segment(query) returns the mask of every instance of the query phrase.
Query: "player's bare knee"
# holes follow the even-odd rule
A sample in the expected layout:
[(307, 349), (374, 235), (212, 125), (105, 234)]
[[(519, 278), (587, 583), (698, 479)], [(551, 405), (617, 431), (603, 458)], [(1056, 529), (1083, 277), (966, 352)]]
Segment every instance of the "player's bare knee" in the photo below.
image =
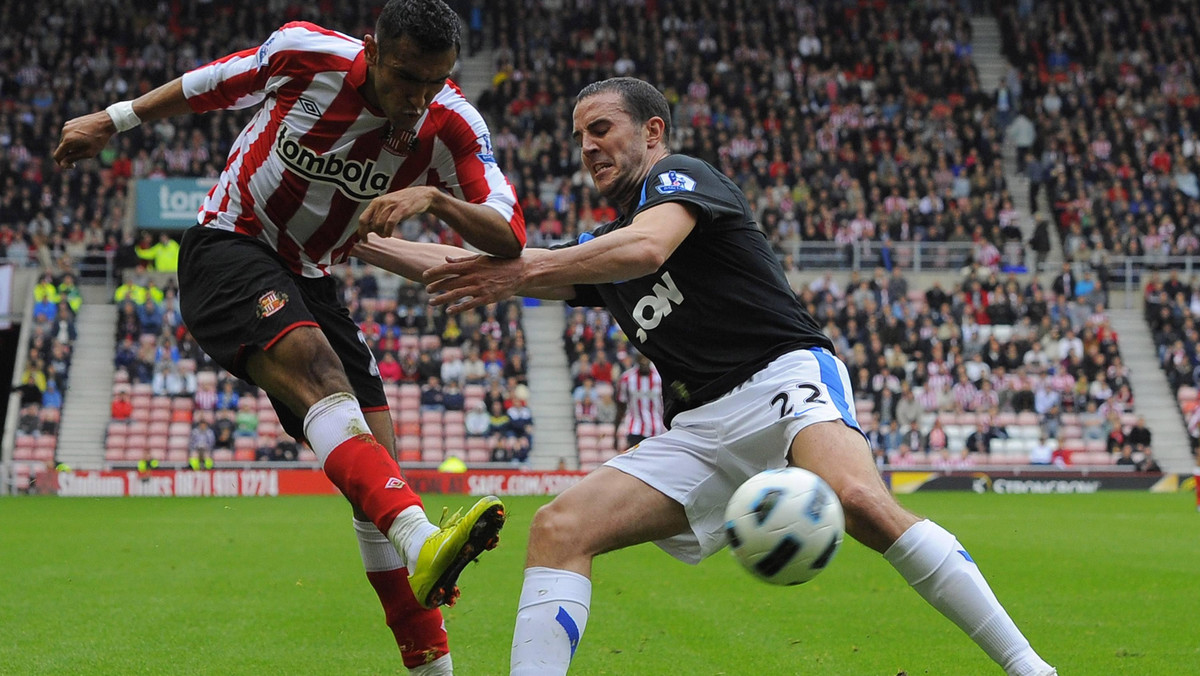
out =
[(882, 483), (869, 481), (850, 481), (839, 488), (838, 495), (844, 511), (846, 532), (857, 541), (882, 553), (910, 526), (919, 519), (900, 505)]
[(843, 508), (847, 532), (858, 541), (877, 549), (877, 543), (886, 537), (884, 525), (887, 521), (886, 514), (893, 501), (891, 495), (883, 494), (873, 482), (851, 481), (839, 487), (838, 496)]
[(848, 522), (852, 520), (857, 521), (870, 522), (877, 507), (876, 503), (879, 498), (878, 491), (865, 482), (851, 481), (843, 484), (838, 490), (838, 495)]
[[(532, 563), (535, 556), (559, 559), (566, 559), (581, 553), (583, 543), (579, 533), (585, 532), (578, 516), (554, 502), (541, 507), (535, 514), (530, 529), (529, 555)], [(541, 561), (535, 565), (544, 565), (552, 561)]]

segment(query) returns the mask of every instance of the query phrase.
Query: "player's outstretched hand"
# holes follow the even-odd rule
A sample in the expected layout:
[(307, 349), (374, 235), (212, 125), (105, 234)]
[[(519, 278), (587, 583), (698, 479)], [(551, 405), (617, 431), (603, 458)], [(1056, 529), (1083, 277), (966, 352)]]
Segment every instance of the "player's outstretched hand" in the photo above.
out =
[(405, 220), (419, 213), (424, 213), (430, 209), (434, 197), (431, 191), (437, 190), (427, 186), (416, 186), (388, 193), (380, 196), (371, 201), (359, 217), (358, 234), (360, 240), (366, 240), (367, 234), (373, 232), (385, 238), (391, 237), (396, 226)]
[(458, 313), (503, 300), (514, 295), (520, 286), (525, 268), (525, 258), (500, 258), (479, 254), (465, 257), (446, 257), (446, 263), (426, 270), (424, 274), (431, 305), (445, 306), (448, 312)]
[(117, 131), (110, 115), (104, 111), (100, 111), (68, 120), (63, 126), (59, 144), (53, 154), (53, 159), (60, 167), (73, 168), (75, 162), (97, 156)]

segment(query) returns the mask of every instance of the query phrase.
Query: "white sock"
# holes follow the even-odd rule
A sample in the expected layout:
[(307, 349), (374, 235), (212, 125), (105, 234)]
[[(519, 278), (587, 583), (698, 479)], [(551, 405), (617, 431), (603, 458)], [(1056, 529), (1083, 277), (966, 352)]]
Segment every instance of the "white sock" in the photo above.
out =
[(360, 553), (366, 572), (378, 572), (394, 570), (404, 567), (404, 562), (386, 535), (380, 532), (372, 522), (353, 519), (353, 523), (359, 545)]
[(1011, 676), (1037, 676), (1054, 673), (1053, 669), (1037, 655), (998, 601), (973, 561), (951, 533), (929, 520), (924, 520), (912, 526), (884, 553), (885, 557), (923, 598), (959, 627)]
[(438, 659), (411, 669), (408, 671), (411, 676), (453, 676), (453, 666), (450, 653), (438, 658)]
[(591, 590), (591, 580), (575, 572), (541, 567), (526, 568), (516, 621), (510, 664), (510, 676), (553, 676), (566, 673), (585, 628), (589, 613)]
[(431, 523), (421, 507), (415, 505), (405, 509), (398, 515), (389, 529), (387, 537), (395, 546), (395, 550), (399, 552), (408, 568), (410, 576), (415, 574), (421, 548), (430, 537), (439, 530), (438, 526)]
[(342, 392), (330, 395), (313, 404), (305, 415), (303, 426), (305, 436), (322, 465), (334, 449), (350, 438), (371, 432), (356, 398), (350, 393)]

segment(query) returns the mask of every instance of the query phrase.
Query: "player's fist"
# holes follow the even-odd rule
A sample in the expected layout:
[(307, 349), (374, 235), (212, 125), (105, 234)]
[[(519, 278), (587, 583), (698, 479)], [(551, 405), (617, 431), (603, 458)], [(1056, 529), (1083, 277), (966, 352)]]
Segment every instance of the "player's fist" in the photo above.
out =
[(53, 154), (53, 159), (60, 167), (72, 168), (77, 161), (94, 157), (105, 147), (117, 130), (109, 114), (104, 111), (99, 111), (69, 120), (63, 126), (59, 144)]

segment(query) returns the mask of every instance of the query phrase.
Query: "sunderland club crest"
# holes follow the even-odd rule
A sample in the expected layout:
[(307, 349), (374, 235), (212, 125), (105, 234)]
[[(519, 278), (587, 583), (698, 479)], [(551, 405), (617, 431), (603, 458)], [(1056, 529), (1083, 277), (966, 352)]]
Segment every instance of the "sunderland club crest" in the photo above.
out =
[(394, 154), (402, 157), (406, 157), (417, 148), (417, 135), (415, 131), (410, 129), (408, 130), (398, 131), (390, 126), (384, 136), (383, 142), (385, 149)]
[(258, 300), (258, 304), (256, 309), (256, 313), (259, 319), (263, 319), (276, 313), (284, 307), (288, 300), (287, 294), (271, 290), (264, 293)]

